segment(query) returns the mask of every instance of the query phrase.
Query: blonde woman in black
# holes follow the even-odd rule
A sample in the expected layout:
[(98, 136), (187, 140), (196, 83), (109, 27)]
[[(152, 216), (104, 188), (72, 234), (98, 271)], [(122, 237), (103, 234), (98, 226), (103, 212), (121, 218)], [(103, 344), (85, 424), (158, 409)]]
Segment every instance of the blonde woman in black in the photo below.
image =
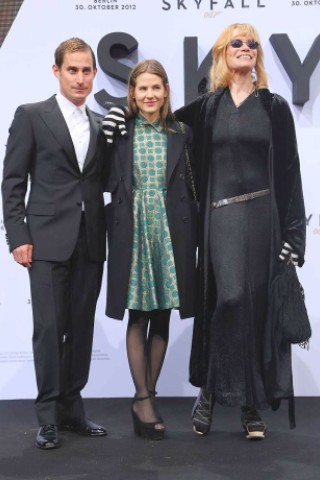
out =
[(212, 48), (213, 61), (210, 73), (210, 91), (176, 113), (177, 118), (192, 126), (200, 179), (200, 226), (201, 236), (199, 250), (200, 272), (198, 304), (195, 318), (190, 368), (190, 382), (201, 389), (193, 411), (193, 424), (196, 434), (205, 435), (210, 431), (214, 403), (241, 407), (241, 421), (247, 439), (264, 439), (267, 428), (257, 409), (277, 408), (282, 398), (293, 398), (290, 345), (282, 345), (277, 357), (265, 339), (272, 337), (268, 314), (270, 283), (279, 268), (280, 262), (289, 259), (296, 265), (302, 266), (304, 262), (305, 238), (305, 214), (294, 122), (286, 100), (268, 90), (261, 43), (256, 29), (251, 24), (231, 24), (223, 31)]

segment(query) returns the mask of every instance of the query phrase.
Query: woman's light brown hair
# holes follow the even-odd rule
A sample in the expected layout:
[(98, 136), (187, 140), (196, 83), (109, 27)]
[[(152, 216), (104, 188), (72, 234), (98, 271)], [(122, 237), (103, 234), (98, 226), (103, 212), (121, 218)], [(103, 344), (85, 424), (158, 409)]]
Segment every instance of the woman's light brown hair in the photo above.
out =
[(145, 60), (138, 63), (132, 70), (129, 77), (128, 84), (128, 93), (127, 97), (128, 103), (128, 114), (129, 118), (137, 117), (138, 113), (138, 109), (135, 101), (132, 96), (132, 92), (136, 85), (138, 76), (144, 73), (148, 73), (156, 75), (160, 77), (162, 81), (164, 87), (167, 88), (168, 94), (166, 98), (164, 99), (164, 103), (160, 110), (160, 120), (163, 127), (167, 129), (169, 121), (173, 120), (173, 115), (171, 105), (169, 83), (166, 71), (165, 70), (161, 63), (153, 59)]

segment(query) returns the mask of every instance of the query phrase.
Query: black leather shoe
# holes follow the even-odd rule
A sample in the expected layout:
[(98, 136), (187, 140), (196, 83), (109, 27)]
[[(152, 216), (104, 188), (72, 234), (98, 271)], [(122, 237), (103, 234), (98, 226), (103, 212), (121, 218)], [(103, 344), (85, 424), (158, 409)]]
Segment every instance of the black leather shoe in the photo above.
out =
[(241, 407), (241, 422), (246, 434), (246, 438), (250, 440), (254, 439), (255, 440), (260, 440), (265, 438), (266, 430), (267, 432), (267, 427), (257, 411), (254, 407)]
[(45, 449), (51, 449), (60, 447), (61, 445), (58, 435), (58, 430), (57, 426), (53, 425), (44, 425), (42, 426), (41, 426), (37, 434), (35, 444), (38, 448)]
[(91, 436), (103, 436), (108, 434), (105, 428), (97, 424), (86, 418), (82, 419), (80, 418), (71, 418), (73, 419), (68, 419), (59, 426), (61, 430), (74, 432), (80, 435)]

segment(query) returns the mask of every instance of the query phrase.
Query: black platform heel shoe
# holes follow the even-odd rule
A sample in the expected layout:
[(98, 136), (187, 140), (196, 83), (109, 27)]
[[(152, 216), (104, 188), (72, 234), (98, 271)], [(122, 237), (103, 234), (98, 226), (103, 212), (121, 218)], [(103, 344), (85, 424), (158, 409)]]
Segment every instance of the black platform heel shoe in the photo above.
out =
[(193, 429), (196, 434), (201, 435), (206, 435), (210, 430), (212, 419), (212, 413), (214, 405), (214, 400), (212, 394), (208, 393), (203, 389), (201, 389), (192, 411), (192, 417)]
[(134, 433), (138, 436), (152, 440), (162, 440), (164, 437), (165, 429), (156, 429), (155, 426), (163, 423), (158, 420), (154, 422), (142, 422), (136, 412), (134, 411), (133, 406), (136, 401), (143, 401), (147, 399), (150, 399), (150, 395), (143, 397), (134, 397), (131, 408), (131, 412), (133, 421)]
[(241, 407), (241, 422), (244, 429), (246, 433), (246, 438), (250, 440), (254, 439), (255, 440), (260, 440), (265, 438), (266, 430), (267, 432), (267, 427), (265, 423), (260, 416), (256, 409), (253, 407), (244, 406), (246, 407)]

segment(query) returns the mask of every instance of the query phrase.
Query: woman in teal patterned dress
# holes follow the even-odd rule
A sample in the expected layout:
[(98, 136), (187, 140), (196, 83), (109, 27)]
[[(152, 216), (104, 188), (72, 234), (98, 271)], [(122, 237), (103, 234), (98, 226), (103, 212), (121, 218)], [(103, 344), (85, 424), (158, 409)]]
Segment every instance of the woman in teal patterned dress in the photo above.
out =
[(156, 387), (168, 345), (170, 315), (172, 309), (179, 309), (181, 318), (194, 317), (194, 298), (197, 234), (197, 210), (195, 198), (195, 183), (191, 171), (191, 129), (174, 121), (170, 104), (170, 92), (166, 73), (161, 64), (153, 59), (140, 62), (133, 70), (129, 78), (128, 96), (129, 116), (127, 137), (118, 136), (112, 149), (110, 173), (107, 190), (112, 193), (112, 203), (107, 207), (109, 256), (108, 263), (107, 306), (106, 313), (111, 318), (122, 319), (126, 308), (129, 312), (126, 341), (129, 365), (136, 391), (132, 406), (132, 414), (135, 433), (148, 438), (160, 439), (164, 437), (165, 425), (157, 411), (155, 403)]

